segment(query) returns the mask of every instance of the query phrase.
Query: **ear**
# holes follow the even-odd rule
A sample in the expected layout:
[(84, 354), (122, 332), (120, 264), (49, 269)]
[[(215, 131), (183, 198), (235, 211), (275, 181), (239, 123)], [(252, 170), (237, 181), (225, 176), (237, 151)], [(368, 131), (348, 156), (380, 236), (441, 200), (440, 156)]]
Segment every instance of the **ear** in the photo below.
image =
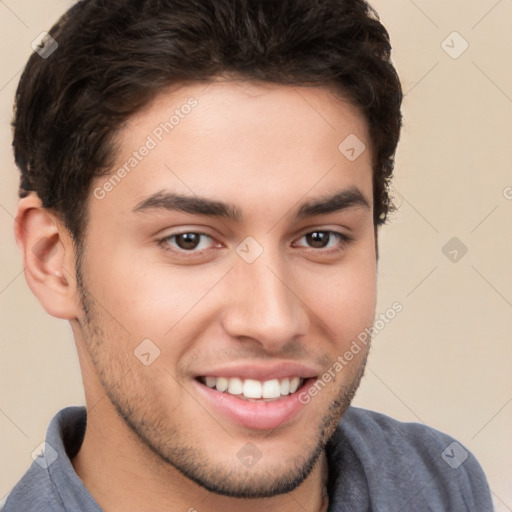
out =
[(30, 288), (45, 310), (51, 315), (58, 318), (71, 320), (77, 317), (79, 313), (79, 303), (76, 292), (75, 265), (75, 251), (72, 238), (55, 213), (48, 209), (43, 207), (40, 199), (35, 194), (31, 194), (20, 200), (15, 221), (14, 231), (17, 244), (22, 253), (25, 277)]

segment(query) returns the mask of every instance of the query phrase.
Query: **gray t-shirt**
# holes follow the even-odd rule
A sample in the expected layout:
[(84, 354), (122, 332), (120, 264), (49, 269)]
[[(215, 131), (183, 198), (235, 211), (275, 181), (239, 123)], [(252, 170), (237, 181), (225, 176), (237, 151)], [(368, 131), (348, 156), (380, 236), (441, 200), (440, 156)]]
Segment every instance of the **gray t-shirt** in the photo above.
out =
[[(493, 508), (488, 485), (484, 473), (473, 455), (451, 437), (422, 424), (400, 422), (382, 414), (350, 406), (327, 446), (329, 470), (329, 512), (492, 512)], [(1, 512), (103, 512), (74, 470), (70, 460), (79, 451), (86, 428), (86, 407), (70, 407), (61, 411), (53, 418), (48, 429), (44, 454), (38, 457), (17, 485), (12, 489)]]

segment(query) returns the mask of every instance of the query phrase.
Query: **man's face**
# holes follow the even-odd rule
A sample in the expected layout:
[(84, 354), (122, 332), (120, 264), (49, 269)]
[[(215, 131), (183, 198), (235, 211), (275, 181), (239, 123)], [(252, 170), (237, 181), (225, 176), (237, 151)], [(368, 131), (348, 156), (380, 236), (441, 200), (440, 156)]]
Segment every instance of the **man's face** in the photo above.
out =
[[(217, 82), (207, 87), (201, 83), (161, 95), (146, 109), (131, 119), (122, 131), (113, 177), (98, 178), (92, 186), (82, 268), (84, 313), (79, 321), (78, 343), (86, 347), (81, 363), (93, 369), (84, 375), (86, 390), (102, 388), (139, 440), (188, 477), (212, 491), (242, 497), (266, 496), (291, 490), (307, 476), (357, 388), (368, 350), (365, 346), (341, 369), (334, 364), (362, 331), (373, 323), (376, 294), (376, 263), (370, 143), (364, 118), (358, 111), (323, 88), (295, 88), (279, 85)], [(115, 436), (115, 420), (104, 418), (106, 430)], [(367, 148), (355, 159), (362, 146), (354, 147), (355, 135)], [(318, 382), (329, 369), (331, 377)], [(317, 393), (308, 392), (317, 383)]]

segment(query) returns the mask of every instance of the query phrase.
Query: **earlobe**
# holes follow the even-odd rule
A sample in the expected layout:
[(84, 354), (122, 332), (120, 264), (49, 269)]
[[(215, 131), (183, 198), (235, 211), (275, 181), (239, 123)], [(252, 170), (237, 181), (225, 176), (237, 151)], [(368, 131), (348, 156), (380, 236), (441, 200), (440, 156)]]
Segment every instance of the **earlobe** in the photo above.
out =
[(69, 319), (76, 318), (78, 311), (77, 307), (74, 259), (74, 247), (70, 236), (58, 217), (51, 211), (42, 207), (40, 199), (33, 194), (20, 200), (14, 227), (16, 241), (22, 252), (26, 280), (31, 290), (48, 313), (56, 318)]

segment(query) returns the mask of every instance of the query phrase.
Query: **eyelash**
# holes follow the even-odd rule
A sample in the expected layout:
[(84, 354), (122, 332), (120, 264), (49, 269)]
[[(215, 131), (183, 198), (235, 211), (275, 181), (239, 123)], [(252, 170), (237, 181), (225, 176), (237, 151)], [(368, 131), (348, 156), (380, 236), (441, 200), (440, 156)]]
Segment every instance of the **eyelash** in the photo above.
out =
[[(319, 253), (330, 254), (342, 251), (353, 239), (350, 237), (340, 232), (332, 230), (322, 230), (318, 229), (304, 233), (299, 238), (299, 240), (314, 233), (327, 233), (331, 236), (338, 237), (339, 242), (338, 242), (337, 247), (328, 249), (322, 248), (318, 248), (308, 247), (309, 250)], [(169, 241), (183, 235), (191, 234), (209, 238), (213, 240), (211, 236), (206, 233), (197, 231), (184, 231), (182, 232), (173, 234), (160, 239), (157, 241), (163, 250), (176, 253), (187, 254), (199, 254), (209, 249), (195, 250), (196, 249), (189, 250), (178, 248), (170, 248)], [(328, 242), (330, 244), (330, 238)]]
[(165, 237), (159, 240), (159, 244), (161, 245), (164, 250), (168, 251), (184, 253), (198, 254), (208, 249), (198, 250), (190, 250), (188, 251), (184, 249), (178, 248), (170, 248), (168, 241), (183, 235), (191, 234), (198, 235), (209, 238), (213, 240), (213, 237), (203, 232), (189, 231), (184, 231), (182, 232), (173, 234)]
[(310, 250), (315, 251), (327, 253), (333, 253), (338, 252), (345, 248), (353, 239), (348, 236), (340, 232), (332, 230), (320, 230), (315, 230), (304, 233), (299, 239), (299, 240), (305, 237), (314, 233), (318, 233), (329, 234), (329, 239), (328, 243), (330, 243), (332, 236), (338, 238), (338, 244), (333, 248), (328, 249), (322, 248), (318, 248), (309, 247)]

